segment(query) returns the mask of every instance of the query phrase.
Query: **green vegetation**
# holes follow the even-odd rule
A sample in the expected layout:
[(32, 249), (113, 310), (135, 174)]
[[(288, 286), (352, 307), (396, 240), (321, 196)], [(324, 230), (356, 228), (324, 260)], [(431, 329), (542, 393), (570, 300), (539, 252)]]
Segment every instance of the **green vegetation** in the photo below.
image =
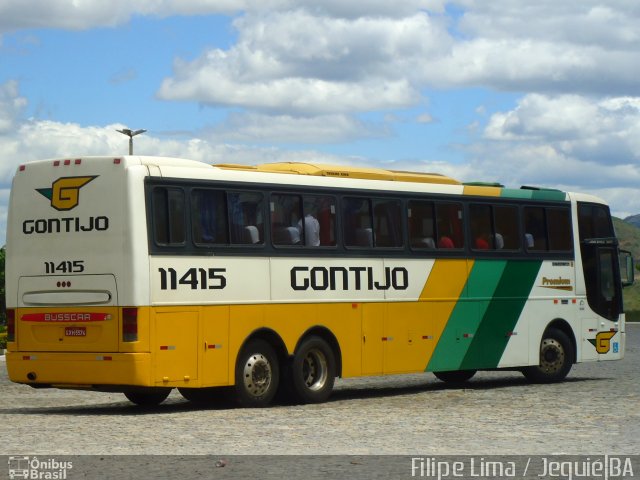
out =
[[(6, 314), (5, 291), (5, 249), (3, 246), (0, 250), (0, 327), (5, 326), (6, 324)], [(0, 330), (1, 333), (4, 330)]]
[(614, 218), (614, 226), (620, 242), (620, 248), (631, 252), (636, 264), (636, 282), (633, 286), (625, 288), (623, 293), (624, 299), (624, 307), (628, 321), (640, 321), (640, 271), (638, 271), (640, 256), (640, 228), (637, 227), (620, 219)]
[(6, 314), (5, 291), (5, 249), (1, 247), (0, 252), (0, 349), (6, 349), (6, 339), (7, 335), (6, 330)]

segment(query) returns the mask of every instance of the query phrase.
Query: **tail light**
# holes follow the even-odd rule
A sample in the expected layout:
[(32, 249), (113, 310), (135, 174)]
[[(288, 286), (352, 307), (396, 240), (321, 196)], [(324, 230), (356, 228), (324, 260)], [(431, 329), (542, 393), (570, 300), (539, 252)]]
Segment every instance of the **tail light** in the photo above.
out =
[(15, 342), (15, 309), (6, 309), (7, 321), (7, 342)]
[(122, 340), (125, 342), (133, 342), (138, 340), (138, 308), (123, 308), (122, 313)]

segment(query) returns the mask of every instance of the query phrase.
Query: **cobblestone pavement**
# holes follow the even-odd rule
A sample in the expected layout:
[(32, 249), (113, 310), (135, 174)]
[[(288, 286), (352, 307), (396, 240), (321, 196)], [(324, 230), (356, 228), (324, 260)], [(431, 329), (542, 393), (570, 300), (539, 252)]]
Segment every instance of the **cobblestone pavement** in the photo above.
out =
[(36, 390), (9, 382), (4, 364), (0, 362), (0, 423), (2, 427), (0, 455), (81, 455), (162, 454), (185, 455), (343, 454), (356, 455), (379, 454), (424, 455), (468, 454), (479, 455), (637, 454), (640, 450), (640, 324), (630, 324), (627, 329), (627, 353), (624, 361), (576, 364), (565, 382), (551, 385), (529, 385), (518, 372), (481, 372), (463, 388), (447, 387), (429, 374), (340, 380), (329, 402), (319, 405), (281, 406), (265, 409), (239, 409), (228, 405), (205, 408), (192, 405), (174, 391), (165, 403), (151, 410), (142, 410), (129, 403), (121, 394), (49, 389)]

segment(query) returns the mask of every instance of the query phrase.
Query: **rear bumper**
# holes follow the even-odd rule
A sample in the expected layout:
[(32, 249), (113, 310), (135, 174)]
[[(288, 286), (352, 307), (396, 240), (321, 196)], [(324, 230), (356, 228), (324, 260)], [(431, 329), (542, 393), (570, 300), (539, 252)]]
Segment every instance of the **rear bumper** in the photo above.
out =
[(57, 353), (35, 352), (7, 352), (6, 361), (9, 377), (11, 381), (39, 387), (51, 386), (61, 388), (98, 388), (102, 386), (153, 386), (151, 376), (151, 353)]

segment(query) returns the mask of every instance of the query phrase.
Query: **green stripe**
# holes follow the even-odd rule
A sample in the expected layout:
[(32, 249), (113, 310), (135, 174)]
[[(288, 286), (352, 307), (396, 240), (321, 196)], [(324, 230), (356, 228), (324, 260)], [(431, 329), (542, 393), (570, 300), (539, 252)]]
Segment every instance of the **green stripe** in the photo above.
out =
[(561, 191), (553, 190), (535, 190), (532, 198), (538, 200), (561, 201), (566, 201), (566, 193)]
[[(476, 332), (492, 298), (505, 269), (507, 261), (479, 260), (474, 263), (461, 297), (456, 304), (427, 366), (425, 371), (459, 370)], [(466, 338), (465, 334), (472, 334)]]
[(508, 334), (513, 331), (528, 298), (541, 266), (542, 261), (522, 261), (514, 260), (508, 262), (496, 289), (493, 297), (484, 313), (480, 325), (466, 354), (458, 369), (496, 368), (506, 348), (509, 338)]
[(500, 197), (522, 199), (529, 199), (553, 201), (566, 201), (566, 193), (562, 191), (550, 189), (542, 189), (538, 190), (528, 189), (512, 189), (506, 188), (501, 191)]
[(515, 198), (522, 199), (531, 199), (533, 190), (519, 189), (512, 189), (506, 188), (501, 190), (501, 197)]

